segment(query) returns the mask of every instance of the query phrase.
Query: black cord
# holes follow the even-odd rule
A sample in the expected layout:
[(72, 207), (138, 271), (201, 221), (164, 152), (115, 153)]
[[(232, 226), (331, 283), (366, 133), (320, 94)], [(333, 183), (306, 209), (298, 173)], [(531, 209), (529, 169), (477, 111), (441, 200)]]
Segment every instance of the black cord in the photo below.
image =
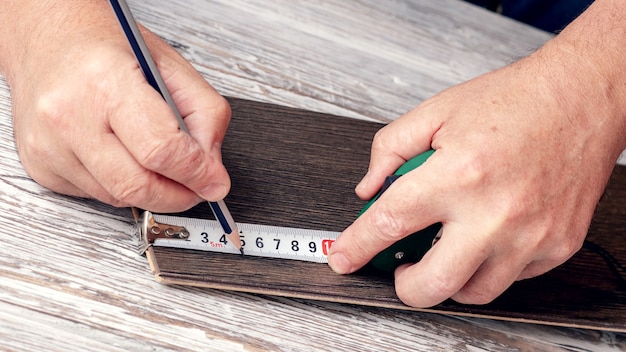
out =
[(588, 240), (585, 240), (582, 247), (601, 256), (605, 261), (610, 270), (614, 275), (617, 279), (620, 287), (626, 289), (626, 268), (608, 251), (602, 247)]

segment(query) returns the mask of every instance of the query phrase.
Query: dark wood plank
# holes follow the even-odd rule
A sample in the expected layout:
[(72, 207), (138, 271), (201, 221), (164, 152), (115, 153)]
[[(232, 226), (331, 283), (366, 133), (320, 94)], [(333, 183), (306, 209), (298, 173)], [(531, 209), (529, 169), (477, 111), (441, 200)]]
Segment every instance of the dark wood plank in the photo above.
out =
[[(354, 195), (353, 188), (367, 168), (371, 138), (382, 125), (363, 121), (231, 98), (233, 119), (224, 144), (224, 161), (231, 174), (233, 186), (227, 202), (237, 221), (244, 222), (340, 231), (352, 222), (363, 203)], [(626, 166), (617, 166), (589, 230), (588, 241), (593, 244), (584, 248), (565, 264), (540, 277), (516, 283), (498, 299), (485, 306), (470, 306), (448, 301), (426, 311), (567, 326), (626, 332), (626, 290), (622, 268), (621, 277), (612, 272), (602, 254), (608, 254), (619, 263), (626, 264)], [(286, 260), (237, 256), (167, 248), (151, 248), (148, 255), (158, 280), (164, 283), (208, 287), (273, 295), (413, 310), (400, 302), (395, 295), (392, 278), (365, 272), (344, 276), (334, 274), (327, 265)], [(205, 218), (211, 211), (203, 204), (181, 215)], [(598, 253), (596, 246), (608, 251)]]
[[(280, 106), (237, 99), (230, 99), (233, 111), (233, 117), (223, 145), (223, 160), (231, 176), (232, 182), (231, 194), (225, 199), (236, 221), (279, 226), (300, 227), (333, 231), (340, 231), (349, 225), (364, 204), (354, 193), (354, 188), (360, 179), (367, 171), (371, 141), (375, 133), (381, 128), (382, 124), (289, 108)], [(203, 204), (187, 212), (184, 216), (206, 217), (210, 212), (209, 207)]]

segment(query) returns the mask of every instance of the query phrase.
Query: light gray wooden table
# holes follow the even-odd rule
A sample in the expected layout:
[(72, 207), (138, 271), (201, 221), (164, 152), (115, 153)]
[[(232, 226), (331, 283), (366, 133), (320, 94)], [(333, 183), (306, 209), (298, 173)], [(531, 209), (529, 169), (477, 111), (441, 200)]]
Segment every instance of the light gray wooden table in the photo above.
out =
[[(136, 236), (129, 210), (54, 194), (30, 180), (19, 163), (12, 136), (9, 90), (0, 79), (0, 350), (158, 351), (162, 350), (199, 351), (320, 351), (478, 351), (519, 350), (565, 351), (626, 350), (626, 335), (618, 334), (342, 305), (192, 288), (170, 287), (155, 283), (145, 258), (135, 254)], [(390, 121), (440, 90), (506, 64), (532, 51), (548, 39), (549, 35), (453, 0), (348, 1), (344, 0), (307, 1), (299, 0), (155, 0), (130, 2), (137, 18), (180, 50), (222, 94), (365, 119)]]

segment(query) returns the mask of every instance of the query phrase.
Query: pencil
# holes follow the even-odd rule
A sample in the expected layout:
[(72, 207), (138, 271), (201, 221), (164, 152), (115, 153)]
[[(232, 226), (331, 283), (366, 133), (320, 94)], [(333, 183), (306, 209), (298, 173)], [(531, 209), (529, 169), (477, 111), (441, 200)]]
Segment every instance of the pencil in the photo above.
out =
[[(171, 109), (176, 117), (181, 130), (189, 134), (189, 132), (179, 111), (172, 98), (160, 74), (152, 56), (125, 0), (109, 0), (110, 3), (127, 38), (134, 54), (147, 81), (156, 91), (160, 93)], [(216, 219), (220, 224), (228, 240), (239, 250), (242, 255), (244, 254), (238, 228), (224, 201), (222, 200), (215, 202), (208, 202), (213, 213)]]

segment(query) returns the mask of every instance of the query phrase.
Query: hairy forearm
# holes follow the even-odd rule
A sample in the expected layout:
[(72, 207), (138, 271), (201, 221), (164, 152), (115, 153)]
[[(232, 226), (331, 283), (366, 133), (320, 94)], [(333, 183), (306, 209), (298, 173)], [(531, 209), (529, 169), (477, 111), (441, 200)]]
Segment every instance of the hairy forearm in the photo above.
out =
[[(66, 0), (9, 0), (4, 3), (0, 15), (0, 34), (3, 39), (0, 43), (0, 73), (6, 77), (10, 84), (14, 81), (17, 73), (28, 65), (33, 65), (37, 62), (62, 57), (67, 47), (77, 47), (88, 38), (92, 40), (99, 40), (93, 33), (110, 33), (110, 26), (118, 26), (115, 22), (106, 0), (84, 0), (80, 1)], [(90, 36), (85, 36), (83, 32), (89, 32)], [(103, 31), (96, 30), (101, 26)]]
[(562, 106), (568, 113), (570, 120), (591, 132), (603, 135), (604, 141), (595, 147), (603, 148), (607, 157), (614, 161), (626, 147), (626, 62), (623, 57), (626, 41), (626, 0), (597, 0), (594, 4), (560, 34), (537, 53), (549, 62), (541, 76), (553, 87)]

